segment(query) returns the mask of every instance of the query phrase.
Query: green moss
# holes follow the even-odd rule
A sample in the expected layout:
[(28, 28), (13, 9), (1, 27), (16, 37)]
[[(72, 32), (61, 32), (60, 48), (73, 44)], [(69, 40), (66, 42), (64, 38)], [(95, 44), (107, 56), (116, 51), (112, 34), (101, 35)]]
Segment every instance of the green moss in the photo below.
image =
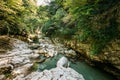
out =
[(36, 63), (34, 63), (30, 70), (32, 71), (36, 71), (38, 68), (38, 64)]

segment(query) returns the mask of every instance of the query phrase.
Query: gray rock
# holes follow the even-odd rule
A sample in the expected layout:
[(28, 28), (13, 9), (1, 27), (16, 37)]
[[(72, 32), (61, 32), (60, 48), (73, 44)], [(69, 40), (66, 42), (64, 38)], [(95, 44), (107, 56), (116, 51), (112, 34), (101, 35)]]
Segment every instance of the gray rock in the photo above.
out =
[(21, 75), (21, 74), (26, 75), (29, 71), (29, 70), (33, 65), (34, 64), (29, 64), (31, 63), (24, 65), (14, 69), (12, 72), (13, 77), (14, 76)]
[[(53, 44), (51, 40), (49, 38), (45, 37), (45, 38), (38, 39), (40, 40), (39, 44), (33, 44), (31, 47), (36, 50), (33, 50), (29, 49), (28, 44), (22, 41), (16, 39), (12, 40), (14, 47), (14, 49), (6, 53), (9, 55), (4, 55), (0, 56), (0, 65), (2, 68), (0, 69), (6, 68), (10, 69), (12, 71), (11, 74), (12, 74), (14, 79), (11, 80), (84, 80), (83, 76), (72, 69), (67, 67), (69, 67), (69, 62), (67, 58), (66, 57), (62, 57), (57, 63), (57, 67), (50, 70), (45, 70), (43, 69), (45, 69), (46, 65), (41, 66), (41, 70), (42, 68), (44, 71), (40, 72), (33, 72), (29, 73), (30, 71), (30, 69), (33, 65), (34, 60), (37, 58), (41, 55), (44, 56), (48, 57), (52, 57), (56, 55), (60, 52), (60, 53), (64, 53), (64, 51), (67, 55), (74, 56), (76, 55), (74, 51), (73, 50), (69, 50), (62, 45), (61, 44), (57, 45)], [(42, 60), (41, 61), (37, 61), (39, 62), (43, 61)], [(45, 59), (43, 59), (44, 62)], [(33, 60), (30, 59), (35, 59)]]
[(18, 75), (12, 80), (25, 80), (24, 77), (26, 75), (21, 74), (19, 75)]
[(36, 53), (32, 53), (34, 54), (30, 54), (29, 57), (30, 58), (35, 59), (39, 57), (40, 55)]
[(29, 61), (28, 57), (19, 56), (15, 56), (12, 58), (12, 62), (11, 63), (15, 65), (22, 65), (30, 62), (30, 59)]
[(59, 59), (57, 63), (57, 67), (61, 68), (64, 67), (69, 67), (69, 62), (67, 58), (63, 56), (63, 57)]
[(0, 60), (0, 66), (1, 66), (5, 65), (9, 63), (9, 58), (3, 58), (1, 59)]
[(5, 75), (0, 75), (0, 80), (4, 80), (5, 79)]
[[(25, 80), (23, 79), (27, 80), (85, 80), (82, 75), (78, 73), (74, 70), (70, 68), (62, 68), (62, 69), (58, 67), (56, 68), (54, 68), (50, 70), (45, 70), (42, 72), (33, 72), (27, 76), (22, 79)], [(17, 80), (19, 80), (18, 78)]]
[(35, 71), (37, 72), (32, 72), (32, 73), (25, 77), (24, 78), (24, 79), (29, 80), (39, 80), (43, 75), (42, 76), (43, 72), (39, 72)]
[[(66, 65), (68, 65), (68, 61), (66, 57), (63, 57), (59, 59), (57, 63), (57, 67), (50, 70), (45, 70), (41, 72), (36, 72), (38, 71), (34, 72), (33, 72), (25, 77), (19, 78), (21, 77), (16, 77), (15, 80), (85, 80), (82, 75), (77, 72), (71, 68), (67, 68), (63, 66)], [(44, 69), (44, 64), (43, 67)]]

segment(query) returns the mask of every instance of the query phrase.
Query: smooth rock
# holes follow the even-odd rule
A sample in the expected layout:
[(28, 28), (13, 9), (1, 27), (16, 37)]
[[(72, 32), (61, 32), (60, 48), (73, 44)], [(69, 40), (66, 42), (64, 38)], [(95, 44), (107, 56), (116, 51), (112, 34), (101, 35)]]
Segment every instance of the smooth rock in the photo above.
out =
[(5, 75), (0, 75), (0, 80), (4, 80), (5, 79)]
[(67, 58), (63, 56), (63, 57), (59, 59), (57, 63), (57, 67), (61, 68), (64, 67), (69, 67), (69, 62)]
[(42, 72), (33, 72), (27, 76), (22, 79), (29, 80), (85, 80), (82, 75), (78, 73), (74, 70), (70, 68), (62, 68), (62, 69), (58, 67), (56, 68), (54, 68), (50, 70), (45, 70)]

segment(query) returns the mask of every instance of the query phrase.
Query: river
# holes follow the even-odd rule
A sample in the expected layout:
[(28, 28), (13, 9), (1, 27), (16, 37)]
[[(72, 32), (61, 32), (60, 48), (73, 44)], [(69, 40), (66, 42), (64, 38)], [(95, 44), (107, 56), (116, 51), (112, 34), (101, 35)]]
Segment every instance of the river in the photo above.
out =
[[(98, 68), (93, 67), (89, 65), (84, 61), (83, 60), (81, 61), (76, 61), (74, 62), (70, 61), (70, 67), (77, 71), (79, 73), (83, 75), (85, 79), (86, 80), (115, 80), (114, 77), (113, 77), (107, 73), (98, 69)], [(56, 66), (57, 61), (64, 55), (59, 54), (59, 55), (56, 56), (51, 58), (46, 59), (45, 62), (44, 62), (40, 64), (39, 63), (38, 71), (43, 71), (44, 69), (48, 69), (48, 70), (52, 68), (55, 68)]]

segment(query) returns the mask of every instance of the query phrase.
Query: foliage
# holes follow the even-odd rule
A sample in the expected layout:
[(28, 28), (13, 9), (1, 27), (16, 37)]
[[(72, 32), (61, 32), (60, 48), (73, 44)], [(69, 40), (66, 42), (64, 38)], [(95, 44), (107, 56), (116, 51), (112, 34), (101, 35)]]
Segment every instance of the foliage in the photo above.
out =
[(26, 35), (29, 33), (35, 33), (35, 30), (38, 29), (42, 29), (42, 31), (46, 36), (53, 37), (58, 37), (64, 39), (71, 40), (77, 40), (77, 42), (82, 43), (90, 43), (91, 45), (91, 53), (94, 54), (101, 53), (101, 51), (105, 48), (107, 44), (109, 44), (112, 40), (120, 38), (120, 34), (119, 36), (120, 30), (120, 20), (119, 22), (120, 13), (119, 8), (120, 10), (120, 1), (118, 0), (52, 0), (52, 1), (49, 5), (36, 7), (36, 0), (1, 0), (0, 3), (0, 34), (7, 34), (22, 35)]
[(101, 52), (109, 42), (113, 40), (118, 38), (120, 36), (119, 34), (120, 32), (118, 28), (119, 26), (119, 24), (117, 20), (119, 15), (119, 7), (120, 1), (118, 0), (80, 0), (82, 1), (76, 0), (56, 0), (52, 2), (47, 6), (48, 16), (49, 17), (48, 21), (45, 22), (45, 25), (43, 25), (43, 33), (44, 33), (48, 36), (52, 36), (66, 39), (70, 39), (77, 40), (80, 42), (86, 42), (91, 44), (91, 52), (92, 54), (96, 54), (101, 53)]
[(1, 22), (0, 27), (0, 34), (8, 34), (21, 35), (25, 36), (28, 34), (26, 33), (31, 33), (31, 32), (33, 33), (35, 29), (39, 26), (39, 17), (36, 16), (37, 12), (37, 8), (36, 5), (35, 0), (1, 0), (0, 3), (1, 7), (0, 5), (0, 24)]

